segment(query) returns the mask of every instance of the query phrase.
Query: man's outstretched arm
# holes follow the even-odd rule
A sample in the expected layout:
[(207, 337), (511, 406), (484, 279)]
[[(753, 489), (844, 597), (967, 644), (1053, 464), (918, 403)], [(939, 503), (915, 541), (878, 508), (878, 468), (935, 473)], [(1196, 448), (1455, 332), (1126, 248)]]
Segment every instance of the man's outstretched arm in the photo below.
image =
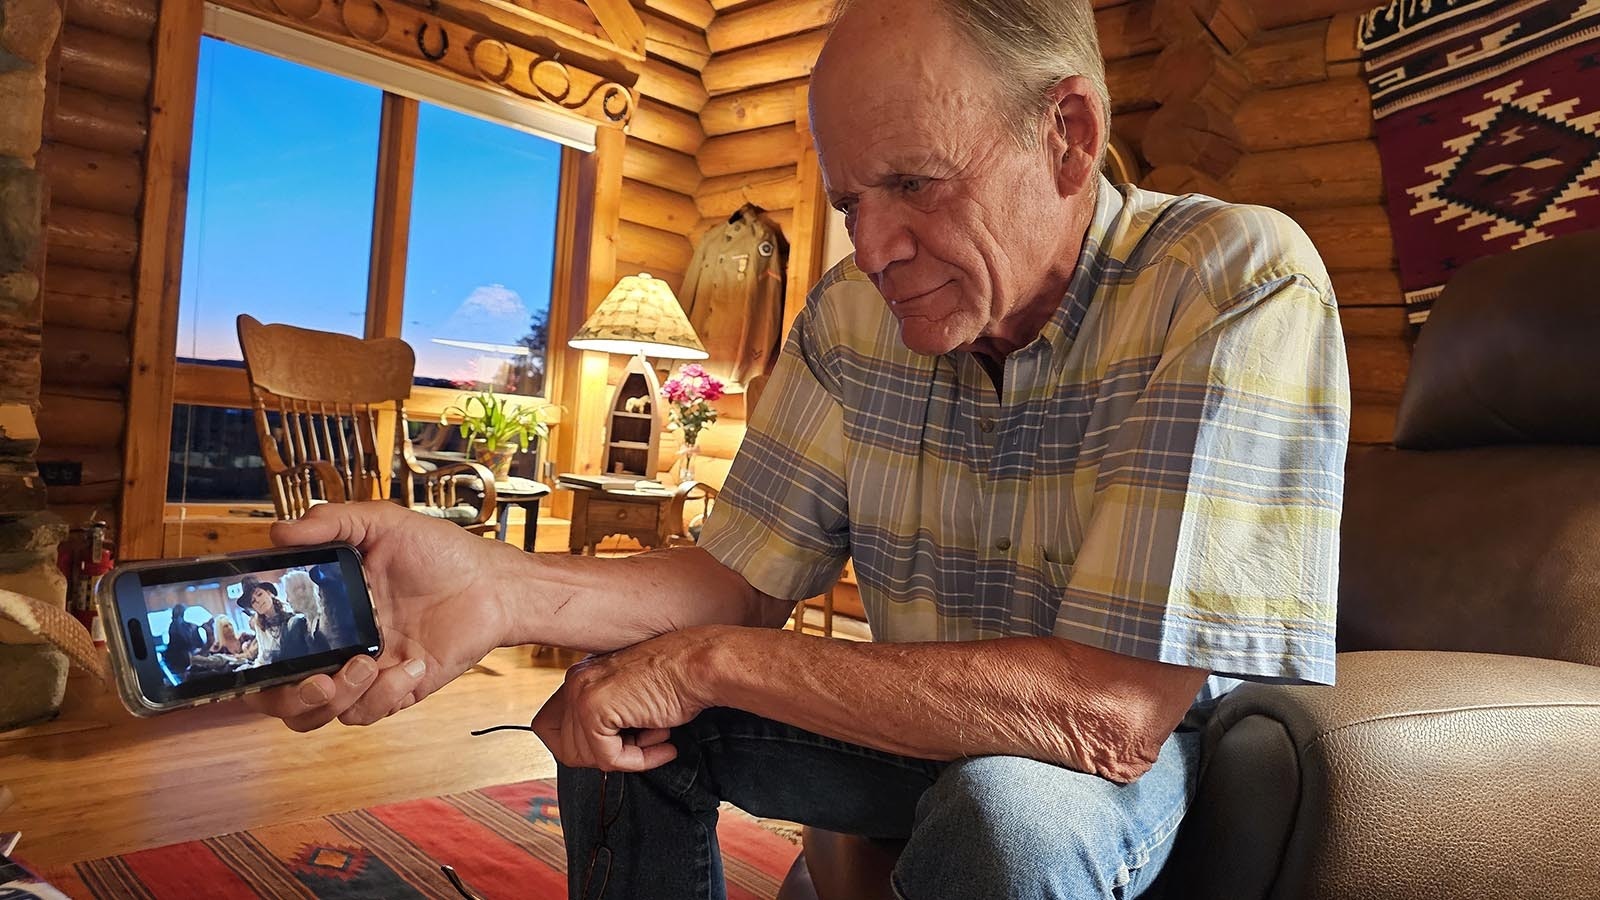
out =
[(362, 551), (370, 590), (383, 633), (384, 651), (376, 660), (357, 656), (335, 675), (314, 675), (295, 685), (273, 689), (248, 698), (250, 705), (303, 731), (338, 718), (348, 724), (367, 724), (415, 703), (445, 685), (496, 647), (537, 642), (604, 653), (684, 627), (712, 624), (748, 625), (781, 624), (792, 605), (763, 595), (703, 551), (693, 548), (667, 550), (621, 559), (526, 554), (511, 546), (474, 536), (452, 524), (422, 516), (387, 502), (320, 505), (302, 519), (273, 526), (274, 543), (292, 547), (342, 540)]

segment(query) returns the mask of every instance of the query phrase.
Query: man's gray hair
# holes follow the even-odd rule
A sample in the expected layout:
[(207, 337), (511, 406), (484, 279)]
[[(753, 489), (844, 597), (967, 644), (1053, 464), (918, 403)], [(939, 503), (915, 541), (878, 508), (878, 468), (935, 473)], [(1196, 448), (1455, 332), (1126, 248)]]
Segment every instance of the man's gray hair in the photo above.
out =
[[(1110, 131), (1111, 113), (1110, 100), (1091, 0), (935, 0), (992, 66), (996, 79), (1009, 100), (1005, 114), (1011, 131), (1025, 147), (1037, 144), (1036, 123), (1051, 105), (1046, 93), (1060, 81), (1076, 75), (1088, 79), (1101, 106), (1105, 127), (1095, 158), (1103, 156)], [(837, 20), (854, 0), (840, 0), (833, 17)]]

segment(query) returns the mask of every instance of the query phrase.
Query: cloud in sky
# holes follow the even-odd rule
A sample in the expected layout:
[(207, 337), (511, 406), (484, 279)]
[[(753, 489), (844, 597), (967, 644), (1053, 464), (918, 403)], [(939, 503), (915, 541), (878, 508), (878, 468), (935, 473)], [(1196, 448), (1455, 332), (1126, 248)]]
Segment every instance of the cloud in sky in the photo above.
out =
[(455, 311), (453, 318), (481, 321), (526, 320), (529, 314), (520, 294), (499, 283), (476, 287)]

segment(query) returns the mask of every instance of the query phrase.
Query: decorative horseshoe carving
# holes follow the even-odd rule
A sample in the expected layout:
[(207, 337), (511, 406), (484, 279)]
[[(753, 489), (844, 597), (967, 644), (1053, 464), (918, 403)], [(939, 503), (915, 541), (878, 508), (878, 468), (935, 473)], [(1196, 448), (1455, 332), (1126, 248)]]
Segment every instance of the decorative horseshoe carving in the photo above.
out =
[(448, 34), (442, 26), (438, 26), (439, 46), (437, 51), (430, 51), (426, 45), (425, 36), (428, 30), (429, 24), (424, 22), (418, 26), (416, 41), (419, 52), (430, 61), (439, 61), (448, 53), (449, 43)]

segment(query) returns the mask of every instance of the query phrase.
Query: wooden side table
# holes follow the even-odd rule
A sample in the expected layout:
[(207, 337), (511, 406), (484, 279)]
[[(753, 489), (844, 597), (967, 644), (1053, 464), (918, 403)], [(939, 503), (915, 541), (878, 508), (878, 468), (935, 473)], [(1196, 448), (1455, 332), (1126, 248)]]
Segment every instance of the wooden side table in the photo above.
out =
[(604, 491), (562, 485), (563, 489), (571, 490), (574, 496), (568, 548), (573, 555), (593, 554), (596, 546), (607, 537), (617, 534), (632, 537), (647, 549), (665, 546), (670, 535), (677, 529), (665, 520), (674, 495), (669, 493), (630, 491)]
[(551, 492), (546, 485), (526, 479), (513, 479), (509, 482), (496, 482), (497, 521), (496, 530), (496, 539), (504, 543), (507, 539), (511, 506), (520, 506), (524, 511), (525, 524), (523, 539), (524, 552), (534, 552), (536, 540), (540, 500)]

